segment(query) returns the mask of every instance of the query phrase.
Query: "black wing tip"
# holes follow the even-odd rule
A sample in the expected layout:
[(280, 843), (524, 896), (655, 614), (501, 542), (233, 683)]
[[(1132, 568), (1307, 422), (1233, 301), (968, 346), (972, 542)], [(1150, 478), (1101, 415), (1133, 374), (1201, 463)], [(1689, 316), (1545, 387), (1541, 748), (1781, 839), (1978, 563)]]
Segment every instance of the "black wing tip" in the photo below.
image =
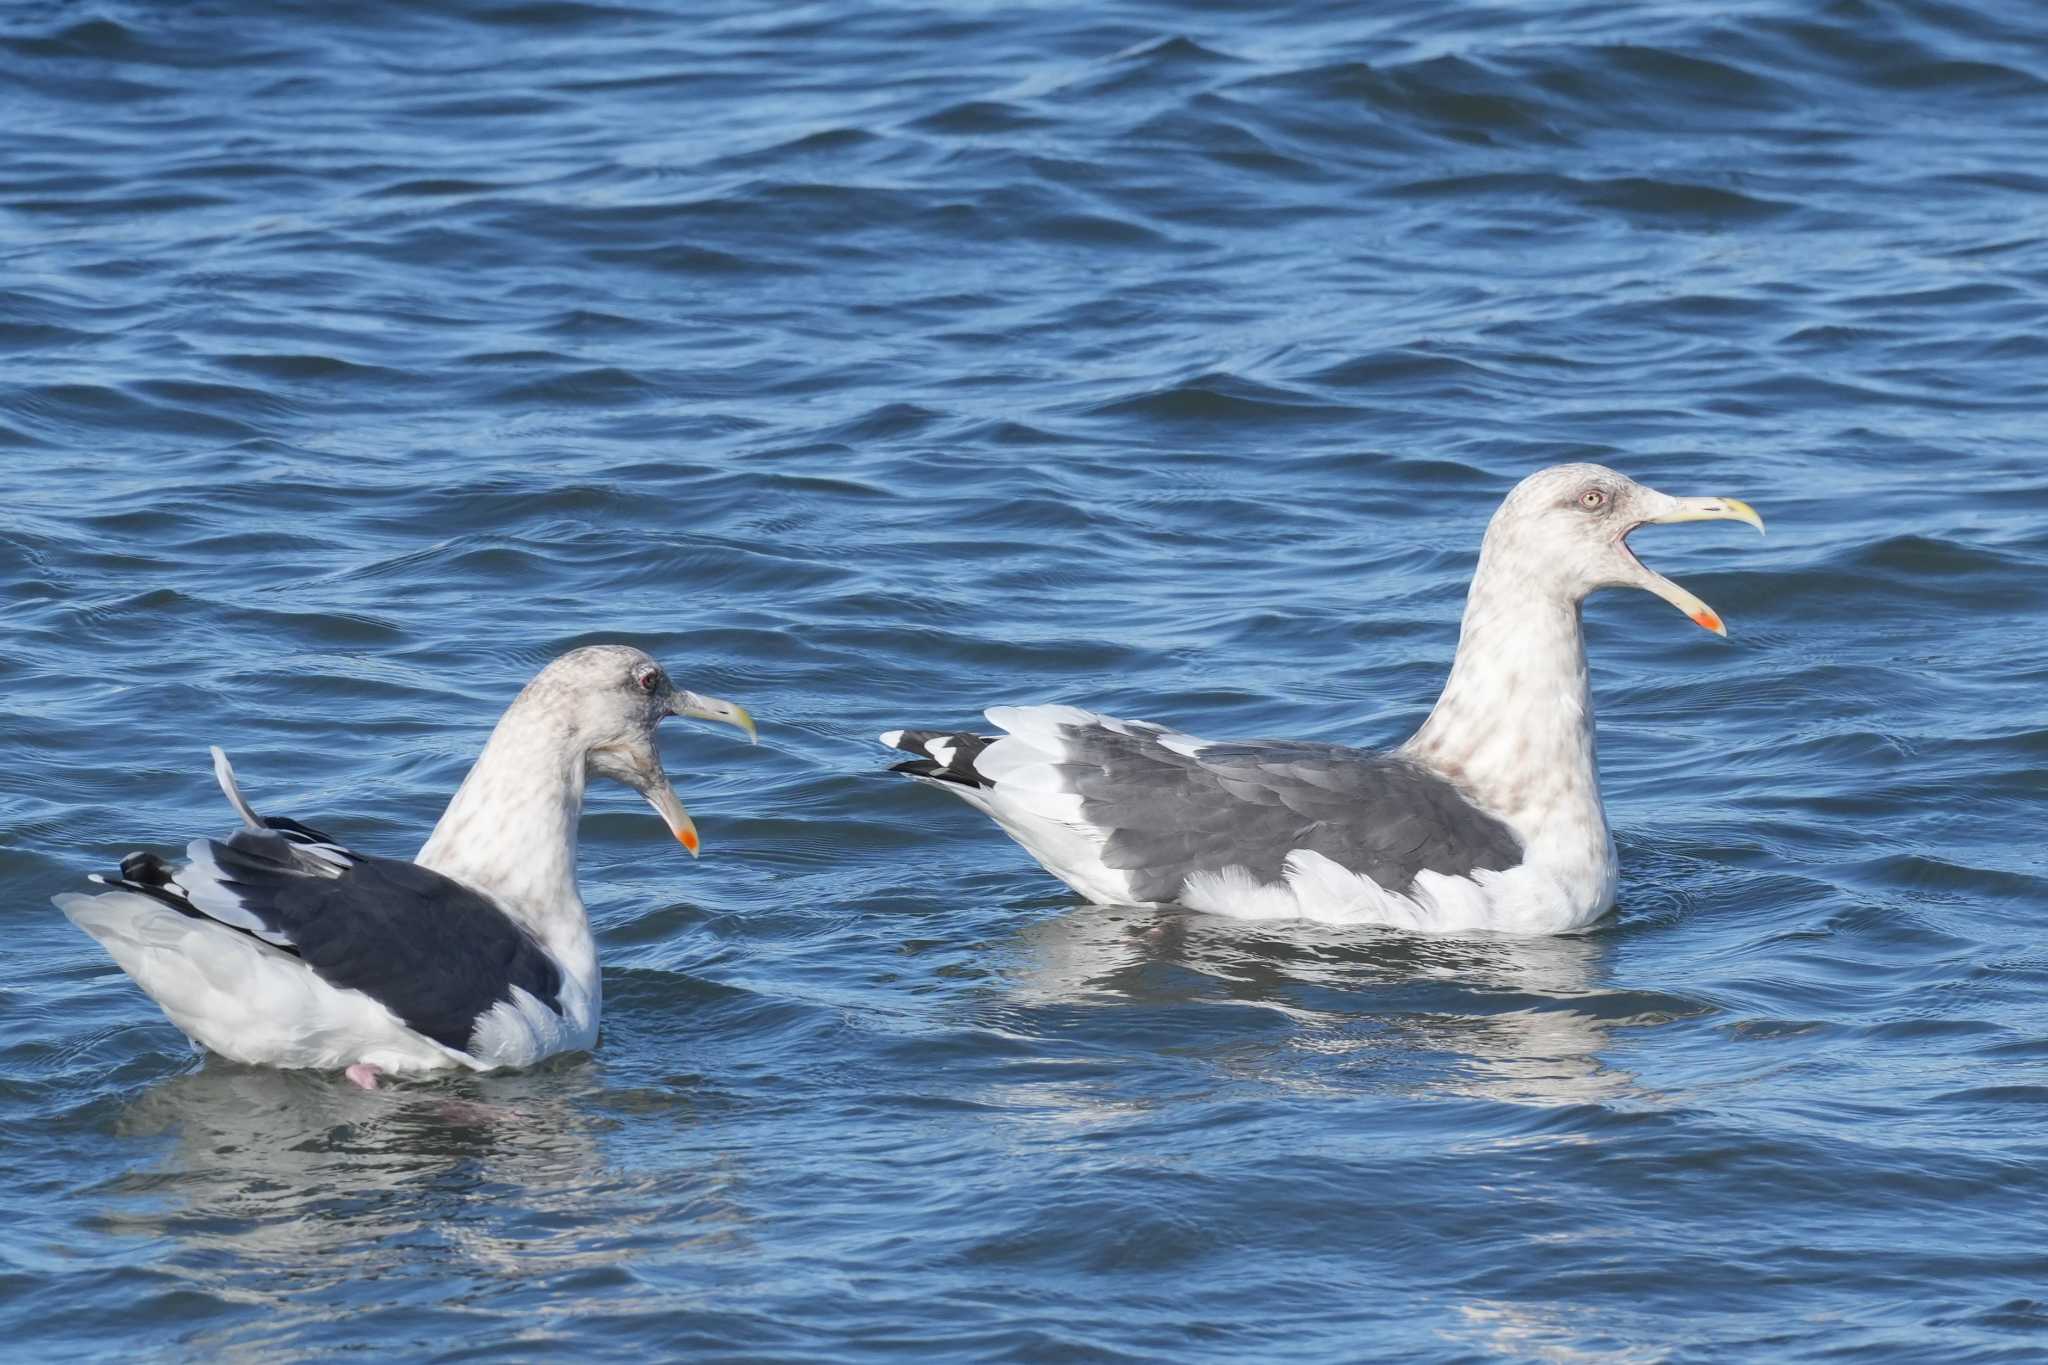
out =
[(136, 851), (123, 856), (118, 873), (112, 874), (114, 880), (141, 887), (164, 887), (174, 881), (169, 864), (159, 855), (144, 851)]
[(301, 842), (321, 843), (341, 847), (340, 840), (331, 835), (289, 817), (273, 816), (264, 818), (264, 823), (270, 830), (288, 837), (294, 835), (303, 836)]
[(998, 738), (966, 732), (908, 729), (887, 732), (882, 737), (884, 743), (897, 750), (918, 756), (911, 760), (893, 765), (889, 771), (913, 777), (973, 788), (981, 788), (994, 785), (977, 771), (975, 761), (979, 754)]
[(929, 756), (926, 745), (929, 740), (943, 736), (946, 732), (935, 730), (896, 729), (884, 732), (878, 737), (886, 747), (922, 756)]
[(111, 890), (134, 892), (145, 896), (189, 918), (214, 922), (181, 894), (171, 876), (169, 865), (156, 854), (137, 852), (123, 857), (120, 871), (106, 874), (89, 874), (88, 880)]
[(951, 781), (958, 785), (979, 785), (970, 781), (965, 781), (951, 774), (933, 759), (915, 759), (892, 765), (887, 771), (916, 778), (939, 781)]
[[(192, 902), (175, 879), (175, 869), (158, 854), (137, 850), (124, 856), (118, 872), (88, 874), (87, 880), (110, 890), (132, 892), (146, 896), (187, 918), (237, 933), (294, 957), (301, 956), (294, 946), (269, 940), (243, 926), (226, 922), (207, 913)], [(208, 841), (218, 861), (231, 856), (235, 840), (256, 832), (242, 829), (226, 842)]]

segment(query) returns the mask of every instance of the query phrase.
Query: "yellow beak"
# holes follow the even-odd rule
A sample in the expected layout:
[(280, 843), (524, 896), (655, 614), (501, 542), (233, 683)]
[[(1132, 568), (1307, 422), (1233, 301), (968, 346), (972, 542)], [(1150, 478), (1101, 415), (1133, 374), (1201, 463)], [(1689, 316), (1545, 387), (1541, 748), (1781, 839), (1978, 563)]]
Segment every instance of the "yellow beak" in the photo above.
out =
[(1725, 497), (1672, 498), (1676, 506), (1670, 512), (1650, 518), (1651, 522), (1662, 524), (1717, 519), (1742, 521), (1754, 527), (1761, 534), (1765, 533), (1764, 522), (1752, 506), (1743, 500)]
[(757, 727), (749, 712), (743, 707), (735, 703), (686, 691), (677, 691), (670, 705), (670, 712), (678, 716), (714, 721), (731, 725), (747, 734), (751, 743), (758, 743)]
[[(1664, 524), (1719, 519), (1742, 521), (1764, 534), (1764, 524), (1758, 513), (1744, 500), (1726, 497), (1669, 498), (1670, 507), (1662, 514), (1647, 518), (1648, 523)], [(1647, 577), (1642, 586), (1671, 603), (1702, 628), (1724, 637), (1727, 633), (1719, 614), (1695, 595), (1637, 562)]]
[[(746, 733), (751, 742), (758, 743), (757, 726), (747, 709), (735, 703), (686, 691), (678, 691), (670, 701), (669, 712), (674, 715), (729, 724)], [(660, 781), (646, 789), (646, 799), (662, 818), (678, 842), (695, 858), (700, 853), (700, 840), (695, 824), (663, 775)]]
[(661, 817), (676, 839), (694, 858), (700, 853), (700, 839), (694, 823), (669, 783), (664, 779), (661, 784), (646, 794), (647, 801)]

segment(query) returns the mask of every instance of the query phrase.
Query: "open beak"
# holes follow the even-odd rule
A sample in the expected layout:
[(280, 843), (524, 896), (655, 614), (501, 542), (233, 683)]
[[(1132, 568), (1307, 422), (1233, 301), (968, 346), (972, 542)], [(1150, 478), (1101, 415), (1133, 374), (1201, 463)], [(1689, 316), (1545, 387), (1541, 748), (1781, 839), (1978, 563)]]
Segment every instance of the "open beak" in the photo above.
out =
[(652, 808), (660, 815), (671, 832), (693, 858), (700, 854), (700, 839), (694, 823), (665, 775), (657, 769), (657, 777), (644, 789), (643, 794)]
[[(1742, 521), (1764, 533), (1764, 522), (1749, 504), (1739, 499), (1724, 497), (1665, 497), (1666, 510), (1645, 519), (1645, 523), (1663, 524), (1717, 519)], [(1622, 549), (1644, 576), (1640, 586), (1669, 602), (1701, 627), (1725, 638), (1727, 632), (1719, 615), (1698, 597), (1643, 565), (1628, 548), (1624, 540)]]
[[(647, 768), (636, 775), (642, 779), (634, 784), (664, 821), (672, 834), (694, 858), (700, 854), (700, 839), (694, 823), (672, 787), (657, 757)], [(677, 691), (671, 700), (669, 710), (675, 715), (730, 724), (746, 733), (751, 742), (758, 742), (756, 725), (746, 709), (734, 703), (685, 691)]]

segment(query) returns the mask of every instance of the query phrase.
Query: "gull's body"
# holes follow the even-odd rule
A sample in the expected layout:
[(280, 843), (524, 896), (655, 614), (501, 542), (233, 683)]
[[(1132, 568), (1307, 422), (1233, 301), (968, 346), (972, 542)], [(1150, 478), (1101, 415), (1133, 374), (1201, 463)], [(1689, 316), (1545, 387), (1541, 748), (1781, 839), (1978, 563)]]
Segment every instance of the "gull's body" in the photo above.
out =
[(194, 840), (180, 868), (147, 853), (130, 854), (104, 893), (55, 898), (194, 1042), (235, 1061), (289, 1068), (341, 1069), (371, 1085), (377, 1073), (516, 1067), (595, 1044), (602, 1008), (596, 950), (575, 878), (578, 821), (589, 776), (610, 776), (640, 791), (694, 856), (697, 833), (662, 769), (651, 736), (660, 719), (671, 713), (725, 720), (753, 730), (742, 708), (675, 689), (654, 660), (627, 646), (592, 646), (558, 658), (519, 693), (414, 862), (365, 857), (295, 820), (259, 817), (242, 796), (224, 754), (214, 749), (216, 775), (246, 827), (223, 840)]
[(1389, 752), (1283, 741), (1215, 742), (1065, 706), (991, 707), (985, 715), (1004, 735), (892, 730), (883, 742), (918, 756), (896, 770), (947, 789), (984, 811), (1063, 881), (1095, 903), (1169, 903), (1236, 916), (1386, 924), (1424, 931), (1568, 932), (1591, 923), (1613, 905), (1619, 873), (1598, 783), (1593, 713), (1580, 606), (1598, 587), (1636, 586), (1663, 596), (1705, 628), (1725, 634), (1710, 607), (1639, 563), (1624, 541), (1643, 522), (1731, 518), (1762, 526), (1747, 504), (1724, 498), (1673, 499), (1596, 465), (1566, 465), (1542, 471), (1518, 484), (1490, 523), (1470, 590), (1452, 672), (1430, 716), (1412, 738)]

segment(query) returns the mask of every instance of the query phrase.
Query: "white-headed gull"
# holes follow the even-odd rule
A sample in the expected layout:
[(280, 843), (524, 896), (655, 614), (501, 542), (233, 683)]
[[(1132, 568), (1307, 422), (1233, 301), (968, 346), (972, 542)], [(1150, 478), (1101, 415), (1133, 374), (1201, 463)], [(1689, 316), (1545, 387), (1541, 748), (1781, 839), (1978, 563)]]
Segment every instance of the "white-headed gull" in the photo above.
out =
[(1094, 903), (1170, 903), (1235, 916), (1387, 924), (1429, 932), (1565, 933), (1593, 922), (1614, 903), (1618, 863), (1597, 781), (1593, 711), (1581, 618), (1581, 601), (1598, 588), (1635, 586), (1665, 599), (1705, 629), (1725, 636), (1721, 618), (1699, 598), (1641, 564), (1626, 540), (1642, 524), (1731, 518), (1764, 529), (1754, 509), (1733, 497), (1670, 497), (1595, 464), (1550, 467), (1523, 480), (1506, 498), (1486, 529), (1449, 678), (1429, 718), (1409, 741), (1387, 752), (1289, 741), (1216, 742), (1066, 706), (998, 706), (985, 714), (1003, 736), (933, 730), (891, 730), (882, 742), (917, 756), (894, 769), (951, 792), (985, 812), (1056, 875)]
[(721, 721), (755, 734), (744, 708), (677, 688), (657, 662), (636, 648), (604, 644), (577, 649), (550, 663), (516, 696), (414, 862), (364, 856), (296, 820), (259, 816), (241, 795), (225, 754), (214, 748), (215, 774), (246, 827), (221, 840), (193, 840), (181, 867), (145, 851), (124, 857), (119, 874), (92, 878), (111, 890), (54, 897), (68, 918), (95, 938), (192, 1041), (236, 1061), (289, 1068), (342, 1069), (356, 1083), (373, 1088), (378, 1074), (526, 1066), (552, 1054), (590, 1048), (597, 1037), (602, 993), (594, 943), (575, 877), (578, 823), (588, 778), (609, 777), (640, 792), (694, 857), (699, 835), (663, 770), (653, 735), (662, 718), (674, 715)]

